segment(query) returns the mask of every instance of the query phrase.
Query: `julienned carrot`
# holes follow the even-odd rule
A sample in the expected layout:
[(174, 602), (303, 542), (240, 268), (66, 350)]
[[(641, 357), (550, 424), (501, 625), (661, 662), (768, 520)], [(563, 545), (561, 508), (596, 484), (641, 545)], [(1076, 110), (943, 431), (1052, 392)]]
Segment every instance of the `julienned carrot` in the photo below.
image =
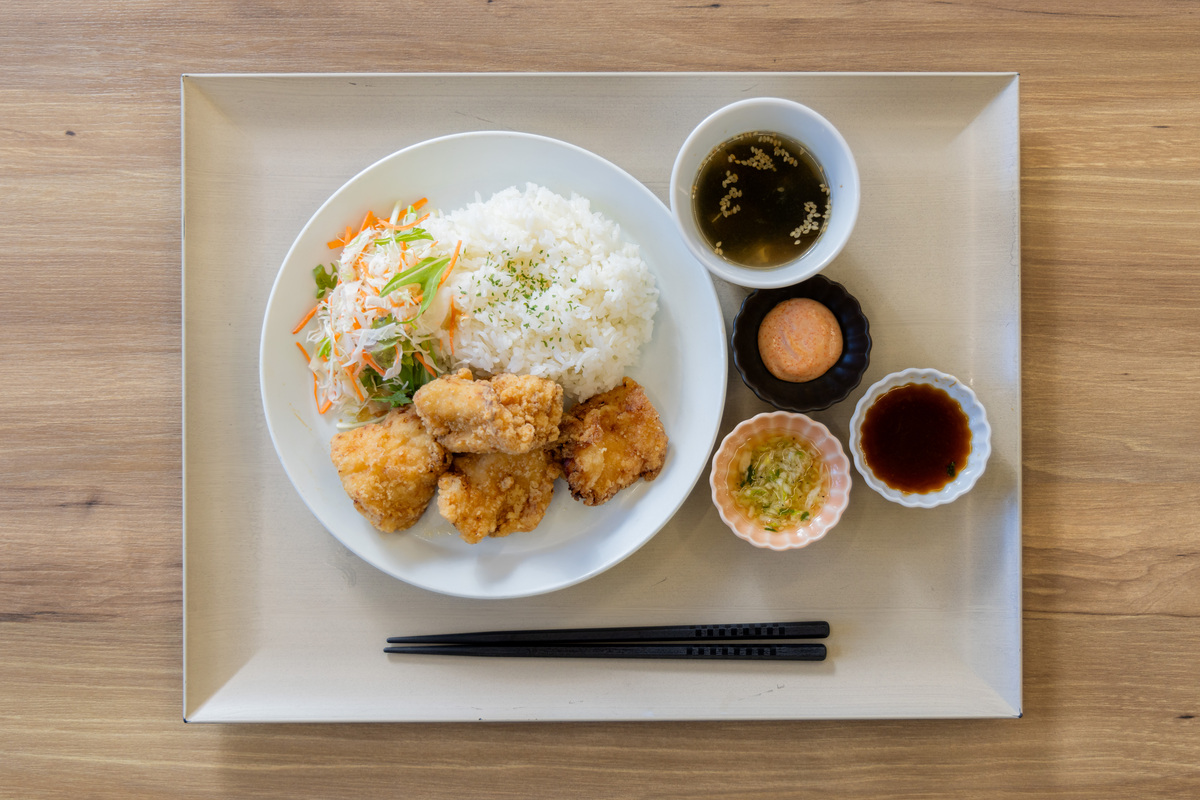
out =
[(449, 265), (439, 281), (437, 288), (439, 290), (446, 281), (448, 277), (454, 269), (460, 250), (462, 242), (460, 239), (456, 245)]
[(335, 249), (340, 246), (347, 244), (353, 239), (355, 235), (350, 226), (347, 226), (343, 235), (342, 238), (329, 241), (327, 244), (330, 249)]
[[(426, 204), (427, 198), (423, 197), (404, 208), (404, 214), (400, 216), (401, 219), (408, 214), (417, 211)], [(397, 227), (397, 224), (390, 219), (376, 218), (376, 223), (380, 226), (394, 231), (402, 229)]]
[(449, 300), (449, 309), (447, 330), (449, 341), (449, 348), (452, 355), (454, 354), (454, 337), (456, 332), (457, 320), (459, 311), (456, 305), (455, 300), (452, 294)]
[(318, 407), (319, 413), (325, 413), (322, 411), (320, 411), (320, 404), (318, 381), (316, 373), (313, 373), (313, 388), (314, 400)]
[(353, 372), (346, 370), (348, 376), (349, 376), (352, 387), (355, 393), (358, 398), (359, 402), (365, 402), (365, 398), (358, 384), (356, 376), (357, 370)]
[(387, 371), (381, 367), (371, 355), (370, 353), (365, 350), (363, 352), (363, 358), (366, 363), (382, 376)]
[(298, 334), (311, 319), (315, 314), (320, 304), (318, 303), (302, 318), (292, 331), (293, 335)]
[(432, 376), (437, 377), (437, 372), (433, 366), (429, 362), (419, 350), (414, 350), (414, 356)]
[(363, 220), (359, 233), (366, 230), (370, 227), (374, 227), (380, 220), (374, 215), (372, 211), (368, 210)]
[(329, 409), (332, 405), (332, 400), (327, 398), (324, 404), (321, 405), (318, 409), (319, 414), (325, 414)]
[(429, 217), (430, 213), (426, 213), (411, 222), (396, 226), (395, 231), (401, 231), (415, 226)]
[(306, 364), (310, 363), (311, 360), (307, 351), (300, 342), (295, 342), (296, 346), (297, 346), (304, 356)]

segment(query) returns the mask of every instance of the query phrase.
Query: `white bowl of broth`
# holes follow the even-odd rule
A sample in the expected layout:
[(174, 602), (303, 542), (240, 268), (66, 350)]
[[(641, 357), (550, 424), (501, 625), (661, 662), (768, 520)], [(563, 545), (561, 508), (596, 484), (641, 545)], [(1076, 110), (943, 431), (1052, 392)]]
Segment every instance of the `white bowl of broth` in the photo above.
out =
[(836, 128), (818, 113), (796, 102), (778, 98), (753, 98), (722, 107), (699, 124), (686, 139), (675, 160), (670, 183), (670, 209), (687, 247), (713, 275), (739, 285), (756, 288), (774, 288), (797, 283), (821, 271), (844, 249), (857, 219), (860, 200), (859, 172), (849, 146)]

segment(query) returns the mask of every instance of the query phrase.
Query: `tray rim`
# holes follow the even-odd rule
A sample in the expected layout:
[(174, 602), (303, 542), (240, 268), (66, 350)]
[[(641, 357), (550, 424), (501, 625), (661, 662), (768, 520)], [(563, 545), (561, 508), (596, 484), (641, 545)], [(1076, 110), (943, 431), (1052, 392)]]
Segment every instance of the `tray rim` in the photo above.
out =
[[(1021, 349), (1021, 249), (1020, 112), (1019, 71), (718, 71), (665, 71), (639, 70), (624, 72), (602, 71), (506, 71), (484, 72), (460, 71), (376, 72), (185, 72), (180, 74), (180, 139), (181, 377), (181, 504), (182, 611), (183, 721), (277, 721), (272, 719), (201, 719), (195, 713), (189, 720), (187, 660), (188, 627), (187, 610), (188, 539), (187, 354), (187, 186), (186, 109), (189, 84), (203, 94), (201, 83), (240, 80), (337, 80), (348, 77), (373, 78), (562, 78), (627, 78), (753, 77), (799, 78), (807, 77), (876, 78), (1007, 78), (1011, 79), (995, 96), (1011, 90), (1015, 93), (1012, 122), (1017, 130), (1014, 198), (1017, 206), (1014, 239), (1017, 298), (1016, 312), (1015, 353), (1018, 372), (1015, 384), (1015, 433), (1018, 461), (1015, 479), (1016, 548), (1023, 550), (1023, 470), (1019, 469), (1023, 446), (1022, 381), (1020, 371), (1023, 360)], [(987, 715), (964, 713), (924, 718), (1020, 718), (1023, 714), (1023, 573), (1018, 562), (1015, 608), (1017, 705), (1008, 713)], [(713, 717), (682, 717), (678, 719), (798, 719), (794, 717), (717, 716)], [(865, 714), (836, 717), (842, 719), (875, 719), (920, 718)], [(334, 715), (308, 721), (356, 721)], [(599, 720), (614, 721), (628, 718), (580, 718), (575, 721)], [(201, 711), (206, 703), (201, 702), (194, 710)]]

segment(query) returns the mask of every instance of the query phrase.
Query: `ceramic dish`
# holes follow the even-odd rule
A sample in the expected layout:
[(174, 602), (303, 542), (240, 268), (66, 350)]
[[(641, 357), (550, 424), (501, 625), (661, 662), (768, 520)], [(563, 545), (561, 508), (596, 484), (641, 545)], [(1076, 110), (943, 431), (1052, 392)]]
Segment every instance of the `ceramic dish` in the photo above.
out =
[[(818, 274), (797, 285), (776, 289), (756, 290), (745, 299), (734, 321), (731, 342), (734, 363), (744, 383), (761, 399), (781, 409), (800, 413), (822, 410), (844, 399), (858, 386), (869, 363), (872, 343), (868, 321), (858, 302), (842, 285)], [(838, 322), (843, 338), (842, 355), (831, 369), (815, 380), (799, 383), (785, 381), (773, 376), (764, 364), (758, 348), (758, 330), (766, 314), (779, 303), (792, 298), (811, 298), (830, 310)]]
[[(870, 387), (858, 402), (850, 424), (851, 451), (855, 466), (868, 485), (887, 500), (908, 507), (931, 508), (951, 502), (966, 493), (973, 487), (984, 472), (991, 453), (991, 430), (984, 407), (970, 388), (953, 376), (931, 369), (910, 368), (888, 375)], [(954, 479), (938, 491), (927, 493), (912, 493), (900, 491), (885, 484), (873, 473), (863, 451), (861, 430), (867, 411), (878, 399), (891, 390), (913, 383), (931, 385), (946, 391), (961, 407), (968, 417), (971, 440), (971, 447), (965, 468), (959, 468)]]
[[(818, 113), (800, 103), (778, 98), (763, 97), (742, 100), (718, 109), (698, 125), (686, 139), (674, 162), (670, 185), (670, 202), (672, 215), (689, 249), (714, 275), (738, 285), (760, 288), (780, 287), (796, 283), (817, 273), (828, 265), (845, 247), (857, 219), (860, 201), (860, 186), (857, 165), (847, 142), (834, 126)], [(716, 254), (702, 235), (696, 221), (692, 202), (697, 174), (709, 155), (724, 142), (741, 134), (756, 131), (778, 133), (791, 138), (806, 148), (821, 167), (830, 191), (831, 213), (825, 228), (814, 244), (793, 260), (772, 268), (758, 268), (739, 265)]]
[[(273, 445), (297, 492), (323, 525), (352, 552), (390, 575), (433, 591), (465, 597), (500, 598), (539, 594), (575, 584), (612, 567), (648, 541), (681, 506), (703, 470), (720, 424), (726, 381), (725, 347), (721, 312), (709, 277), (680, 243), (664, 205), (638, 181), (597, 155), (562, 141), (521, 133), (479, 131), (425, 141), (386, 157), (352, 179), (321, 206), (301, 232), (284, 260), (268, 300), (261, 341), (259, 384)], [(573, 500), (561, 482), (545, 518), (534, 531), (467, 545), (432, 505), (414, 527), (397, 534), (380, 534), (353, 507), (330, 460), (329, 443), (335, 432), (334, 421), (318, 414), (313, 402), (311, 374), (296, 354), (290, 330), (313, 302), (312, 266), (330, 258), (326, 240), (369, 210), (390, 207), (397, 198), (428, 196), (430, 208), (448, 211), (512, 185), (522, 186), (535, 182), (568, 197), (576, 192), (620, 226), (621, 234), (637, 244), (661, 291), (653, 338), (628, 374), (640, 383), (659, 412), (670, 441), (666, 465), (655, 481), (636, 483), (602, 506), (591, 508)]]
[[(727, 435), (714, 455), (710, 477), (710, 485), (713, 501), (723, 522), (740, 538), (758, 547), (779, 551), (804, 547), (820, 539), (837, 524), (848, 504), (851, 485), (850, 465), (840, 442), (824, 425), (804, 415), (785, 412), (767, 412), (743, 421)], [(792, 530), (770, 531), (740, 511), (729, 494), (726, 477), (739, 447), (754, 435), (771, 431), (791, 433), (812, 443), (819, 451), (829, 470), (829, 482), (826, 500), (819, 513), (806, 524)]]

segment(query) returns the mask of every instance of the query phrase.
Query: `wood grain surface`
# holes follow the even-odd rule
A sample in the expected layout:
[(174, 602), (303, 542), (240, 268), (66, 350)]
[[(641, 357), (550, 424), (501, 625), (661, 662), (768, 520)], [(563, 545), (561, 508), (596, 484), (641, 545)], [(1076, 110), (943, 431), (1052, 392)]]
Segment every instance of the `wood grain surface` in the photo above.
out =
[[(1200, 485), (1200, 10), (1194, 2), (864, 2), (565, 3), (483, 0), (390, 4), (250, 2), (41, 4), (21, 0), (0, 5), (0, 410), (0, 797), (322, 797), (374, 795), (417, 797), (801, 797), (1179, 798), (1200, 796)], [(181, 568), (179, 75), (184, 72), (485, 71), (497, 70), (892, 70), (1017, 71), (1021, 72), (1024, 443), (1025, 718), (1011, 721), (424, 725), (188, 726), (180, 721)]]

